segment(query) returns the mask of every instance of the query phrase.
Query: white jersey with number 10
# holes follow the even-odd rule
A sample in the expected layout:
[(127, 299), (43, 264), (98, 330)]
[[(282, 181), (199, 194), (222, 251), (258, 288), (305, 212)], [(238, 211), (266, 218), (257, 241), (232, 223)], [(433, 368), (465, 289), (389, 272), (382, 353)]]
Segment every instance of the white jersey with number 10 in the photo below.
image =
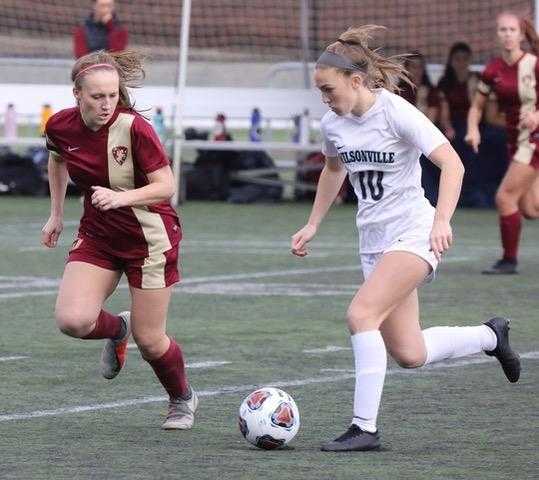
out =
[(327, 112), (321, 120), (321, 128), (323, 139), (322, 151), (328, 157), (339, 157), (348, 172), (349, 178), (358, 199), (357, 225), (360, 233), (360, 253), (371, 253), (382, 252), (403, 235), (429, 231), (433, 224), (434, 209), (425, 197), (421, 182), (421, 169), (419, 160), (421, 155), (429, 156), (437, 147), (449, 141), (419, 110), (402, 98), (384, 89), (375, 90), (376, 100), (372, 107), (360, 117), (350, 114), (341, 117), (331, 111)]

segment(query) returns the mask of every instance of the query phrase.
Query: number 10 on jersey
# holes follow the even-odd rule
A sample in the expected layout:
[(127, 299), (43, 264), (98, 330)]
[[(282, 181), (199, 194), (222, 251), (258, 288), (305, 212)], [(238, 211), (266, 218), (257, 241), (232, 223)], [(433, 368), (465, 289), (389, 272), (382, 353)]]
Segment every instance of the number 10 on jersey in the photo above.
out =
[(359, 183), (361, 194), (363, 200), (367, 199), (369, 192), (371, 199), (377, 201), (382, 198), (384, 193), (384, 189), (382, 183), (384, 172), (382, 171), (376, 171), (370, 170), (368, 171), (361, 171), (358, 173)]

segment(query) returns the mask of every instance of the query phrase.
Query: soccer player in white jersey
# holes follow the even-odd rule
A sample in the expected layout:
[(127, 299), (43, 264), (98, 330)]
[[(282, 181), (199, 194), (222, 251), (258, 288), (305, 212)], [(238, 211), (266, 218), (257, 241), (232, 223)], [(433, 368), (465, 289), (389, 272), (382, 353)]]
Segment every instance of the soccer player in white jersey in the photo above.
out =
[[(496, 317), (474, 327), (434, 327), (422, 331), (419, 322), (418, 287), (432, 279), (444, 252), (450, 248), (453, 239), (450, 222), (459, 196), (464, 169), (458, 156), (442, 133), (418, 110), (393, 92), (399, 80), (407, 80), (407, 75), (401, 63), (402, 57), (387, 58), (367, 46), (372, 33), (381, 27), (370, 25), (349, 29), (325, 50), (317, 62), (314, 80), (330, 110), (322, 118), (323, 151), (327, 159), (319, 181), (311, 214), (306, 225), (292, 236), (291, 249), (293, 254), (302, 257), (308, 254), (308, 242), (312, 239), (347, 175), (358, 198), (357, 224), (360, 236), (360, 255), (364, 280), (348, 308), (347, 316), (354, 356), (356, 377), (352, 424), (344, 434), (322, 446), (323, 451), (375, 450), (381, 446), (376, 423), (387, 364), (387, 351), (403, 368), (415, 368), (443, 360), (484, 352), (498, 359), (509, 381), (516, 382), (520, 374), (520, 360), (509, 344), (507, 319)], [(441, 169), (439, 195), (435, 210), (426, 199), (422, 188), (419, 158), (422, 153)]]

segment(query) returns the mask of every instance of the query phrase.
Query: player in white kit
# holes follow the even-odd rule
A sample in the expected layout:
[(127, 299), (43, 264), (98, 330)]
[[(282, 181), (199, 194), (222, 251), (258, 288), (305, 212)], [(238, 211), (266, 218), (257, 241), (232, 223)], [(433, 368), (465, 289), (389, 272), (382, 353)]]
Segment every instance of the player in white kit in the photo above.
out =
[[(325, 49), (317, 63), (314, 78), (323, 100), (331, 108), (320, 121), (326, 163), (320, 178), (312, 211), (307, 224), (292, 237), (291, 251), (300, 258), (308, 254), (307, 244), (315, 235), (319, 225), (335, 198), (344, 180), (348, 176), (358, 198), (357, 224), (360, 236), (360, 255), (364, 281), (349, 306), (347, 316), (354, 356), (356, 381), (352, 424), (344, 434), (322, 446), (323, 451), (375, 450), (381, 446), (376, 423), (387, 364), (387, 351), (403, 368), (415, 368), (439, 361), (484, 352), (497, 358), (510, 382), (516, 382), (520, 374), (520, 360), (509, 344), (507, 319), (496, 317), (479, 326), (469, 327), (434, 327), (422, 331), (419, 323), (418, 286), (432, 279), (442, 255), (452, 244), (451, 220), (459, 195), (464, 170), (459, 157), (443, 134), (418, 110), (404, 99), (392, 93), (400, 79), (408, 79), (399, 57), (387, 58), (369, 48), (368, 42), (373, 32), (381, 27), (365, 26), (349, 29)], [(435, 210), (423, 195), (419, 158), (422, 153), (441, 169), (439, 195)]]

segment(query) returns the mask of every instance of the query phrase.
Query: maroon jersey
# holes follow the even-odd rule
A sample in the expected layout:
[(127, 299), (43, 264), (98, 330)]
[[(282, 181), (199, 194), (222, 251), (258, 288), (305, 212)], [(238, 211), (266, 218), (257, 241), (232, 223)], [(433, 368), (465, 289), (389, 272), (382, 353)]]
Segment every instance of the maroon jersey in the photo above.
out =
[(538, 109), (539, 85), (537, 81), (539, 71), (539, 67), (536, 56), (525, 52), (520, 59), (512, 65), (508, 65), (502, 58), (495, 58), (487, 64), (478, 85), (478, 91), (484, 95), (495, 93), (500, 110), (505, 113), (509, 146), (510, 152), (514, 155), (513, 159), (527, 164), (533, 163), (532, 158), (535, 152), (535, 145), (538, 129), (531, 133), (528, 129), (519, 127), (520, 115), (526, 112), (533, 112)]
[(101, 186), (117, 191), (123, 191), (142, 187), (148, 184), (147, 174), (169, 165), (167, 157), (156, 133), (147, 121), (134, 111), (123, 107), (118, 107), (109, 122), (97, 131), (92, 131), (84, 124), (79, 107), (62, 110), (52, 116), (45, 127), (47, 148), (65, 161), (70, 178), (84, 192), (84, 210), (80, 224), (79, 233), (97, 241), (111, 254), (123, 258), (141, 258), (165, 252), (178, 245), (181, 238), (181, 232), (178, 217), (169, 202), (148, 206), (125, 207), (101, 212), (91, 204), (92, 186)]
[(451, 85), (446, 82), (440, 82), (438, 88), (443, 94), (449, 106), (450, 118), (453, 123), (465, 124), (467, 120), (468, 111), (471, 105), (471, 99), (476, 88), (478, 79), (476, 74), (472, 73), (466, 81), (462, 82), (456, 81)]

